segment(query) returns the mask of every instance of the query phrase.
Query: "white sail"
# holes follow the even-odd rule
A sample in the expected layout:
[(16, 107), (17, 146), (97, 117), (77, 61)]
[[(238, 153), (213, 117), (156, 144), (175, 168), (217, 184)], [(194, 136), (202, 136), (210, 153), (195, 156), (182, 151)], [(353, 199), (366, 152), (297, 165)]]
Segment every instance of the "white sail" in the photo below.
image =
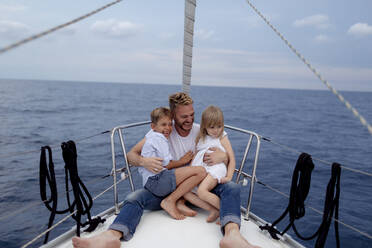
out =
[(182, 91), (188, 94), (190, 91), (191, 80), (192, 68), (192, 58), (193, 42), (194, 26), (195, 16), (196, 0), (185, 0), (185, 7), (184, 30), (184, 37), (183, 60), (183, 68)]

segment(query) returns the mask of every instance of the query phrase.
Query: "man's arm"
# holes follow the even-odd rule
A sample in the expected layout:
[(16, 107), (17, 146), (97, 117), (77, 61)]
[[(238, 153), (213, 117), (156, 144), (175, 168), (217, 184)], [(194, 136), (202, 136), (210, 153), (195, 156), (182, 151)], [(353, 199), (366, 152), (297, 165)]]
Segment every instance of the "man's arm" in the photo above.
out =
[(192, 159), (193, 159), (193, 155), (192, 151), (188, 151), (184, 156), (179, 159), (181, 160), (171, 160), (167, 166), (165, 167), (169, 170), (175, 168), (176, 168), (189, 164)]
[(149, 170), (154, 173), (157, 173), (161, 171), (163, 167), (162, 164), (162, 159), (157, 157), (146, 157), (146, 158), (141, 156), (141, 151), (146, 139), (144, 138), (136, 144), (127, 154), (128, 162), (131, 164), (135, 166), (140, 166), (145, 168)]

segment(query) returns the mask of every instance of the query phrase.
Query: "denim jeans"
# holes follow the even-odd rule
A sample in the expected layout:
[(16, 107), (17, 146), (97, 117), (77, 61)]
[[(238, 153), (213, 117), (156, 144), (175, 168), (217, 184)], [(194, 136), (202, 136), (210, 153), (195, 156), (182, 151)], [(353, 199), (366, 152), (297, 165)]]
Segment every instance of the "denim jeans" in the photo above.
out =
[(226, 224), (231, 223), (235, 223), (239, 225), (239, 229), (241, 224), (241, 211), (240, 206), (241, 202), (240, 195), (240, 185), (230, 181), (225, 184), (218, 184), (211, 192), (219, 196), (220, 200), (220, 214), (221, 230), (224, 235), (224, 228)]
[[(140, 189), (129, 194), (124, 202), (124, 204), (119, 214), (109, 228), (110, 229), (122, 232), (124, 240), (130, 240), (133, 236), (141, 218), (144, 210), (161, 210), (160, 203), (165, 198), (154, 196), (152, 193), (145, 189)], [(224, 226), (230, 222), (238, 224), (240, 228), (240, 186), (232, 182), (224, 184), (219, 184), (211, 191), (220, 197), (220, 212), (221, 230), (224, 235)]]

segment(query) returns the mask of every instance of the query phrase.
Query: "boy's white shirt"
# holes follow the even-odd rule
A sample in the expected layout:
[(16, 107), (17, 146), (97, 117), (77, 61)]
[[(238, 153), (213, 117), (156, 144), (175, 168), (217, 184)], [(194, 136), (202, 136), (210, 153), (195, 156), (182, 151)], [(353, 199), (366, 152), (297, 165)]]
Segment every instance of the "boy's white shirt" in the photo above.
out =
[[(162, 134), (158, 132), (156, 132), (151, 129), (146, 135), (146, 139), (145, 143), (142, 148), (141, 152), (141, 156), (146, 157), (159, 157), (163, 159), (163, 163), (162, 164), (164, 167), (169, 164), (170, 160), (173, 160), (170, 150), (170, 147), (168, 139)], [(150, 171), (143, 167), (139, 167), (138, 172), (142, 175), (142, 179), (143, 185), (145, 185), (149, 177), (155, 175), (154, 173)]]

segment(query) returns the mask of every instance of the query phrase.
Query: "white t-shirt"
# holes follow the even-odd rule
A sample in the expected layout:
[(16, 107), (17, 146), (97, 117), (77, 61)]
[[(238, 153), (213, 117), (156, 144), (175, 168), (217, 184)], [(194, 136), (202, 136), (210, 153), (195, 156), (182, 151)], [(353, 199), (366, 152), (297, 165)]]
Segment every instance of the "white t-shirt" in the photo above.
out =
[[(146, 157), (159, 157), (163, 159), (163, 163), (162, 164), (164, 167), (169, 164), (170, 160), (172, 160), (173, 159), (170, 151), (170, 147), (168, 139), (162, 134), (161, 133), (151, 130), (145, 135), (146, 140), (142, 148), (141, 152), (141, 156)], [(147, 181), (147, 179), (155, 174), (148, 170), (143, 167), (139, 167), (138, 172), (142, 175), (142, 179), (143, 185), (145, 185)]]
[[(221, 178), (225, 177), (227, 172), (227, 168), (225, 164), (223, 163), (219, 163), (212, 166), (209, 166), (203, 162), (203, 158), (205, 153), (207, 153), (209, 148), (215, 147), (220, 149), (225, 152), (225, 150), (220, 141), (220, 138), (214, 138), (208, 135), (207, 134), (204, 140), (199, 140), (198, 144), (197, 144), (196, 148), (198, 152), (195, 156), (195, 157), (192, 163), (192, 166), (202, 166), (206, 169), (207, 173), (211, 175), (213, 178), (217, 179), (220, 184)], [(227, 135), (227, 134), (224, 130), (222, 137), (228, 136)]]
[(170, 151), (172, 156), (174, 160), (178, 160), (183, 156), (189, 151), (195, 152), (195, 151), (196, 143), (195, 145), (196, 138), (199, 133), (200, 129), (200, 125), (194, 123), (192, 128), (190, 131), (189, 135), (185, 137), (180, 136), (175, 128), (174, 123), (173, 121), (172, 129), (173, 128), (169, 138), (170, 147)]

